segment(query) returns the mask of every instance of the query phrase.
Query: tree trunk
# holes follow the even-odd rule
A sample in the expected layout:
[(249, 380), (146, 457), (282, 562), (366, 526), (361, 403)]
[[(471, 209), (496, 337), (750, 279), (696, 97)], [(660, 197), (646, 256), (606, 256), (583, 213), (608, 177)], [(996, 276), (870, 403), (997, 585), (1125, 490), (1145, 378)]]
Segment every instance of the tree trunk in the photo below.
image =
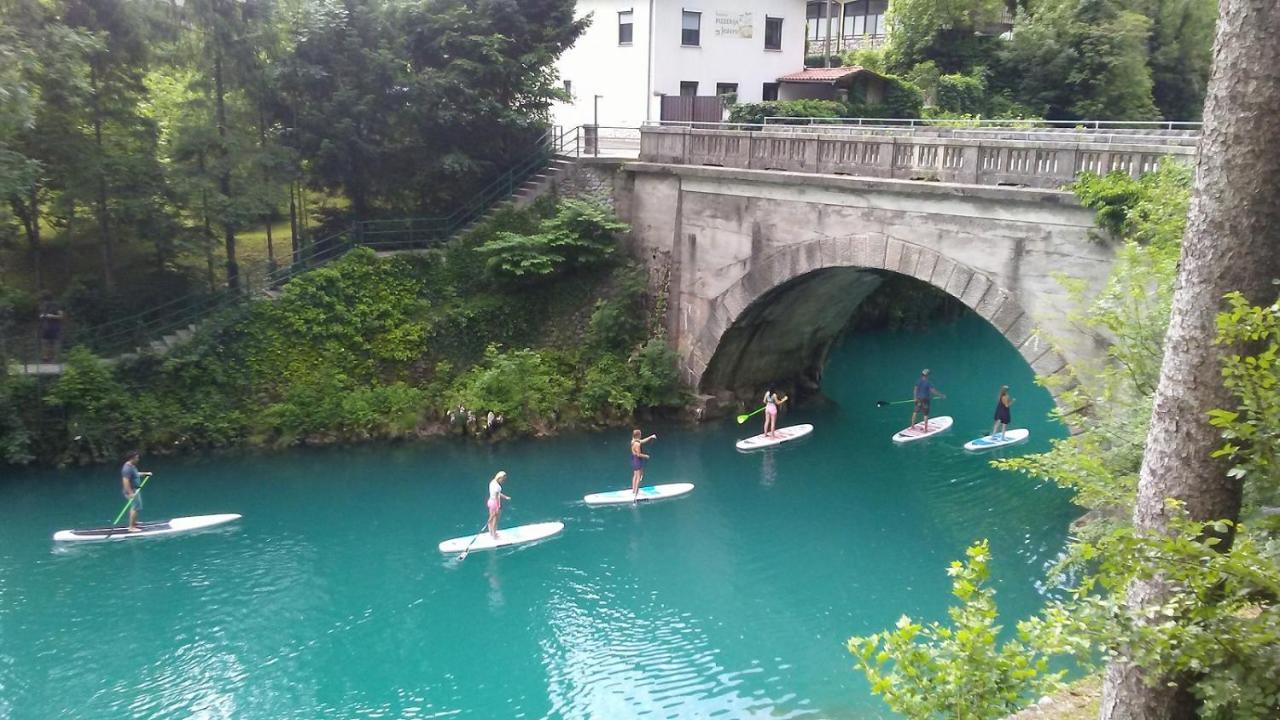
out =
[(97, 178), (96, 203), (100, 250), (102, 258), (105, 290), (109, 293), (114, 292), (114, 275), (113, 271), (114, 255), (110, 233), (108, 210), (108, 196), (105, 163), (105, 154), (102, 135), (103, 126), (97, 69), (91, 65), (90, 74), (94, 135), (97, 154), (96, 174)]
[[(214, 68), (216, 119), (222, 165), (219, 176), (219, 191), (229, 207), (231, 200), (231, 160), (226, 141), (226, 118), (222, 55), (221, 45), (222, 41), (221, 33), (217, 32), (214, 40), (215, 44)], [(236, 245), (235, 226), (231, 209), (227, 207), (223, 216), (224, 242), (226, 257), (226, 274), (227, 286), (232, 289), (239, 288), (239, 270), (236, 258)]]
[(34, 279), (37, 292), (43, 289), (41, 241), (38, 190), (34, 184), (24, 195), (14, 194), (10, 199), (10, 206), (13, 213), (18, 219), (22, 226), (31, 256)]
[(298, 222), (297, 205), (295, 199), (295, 191), (296, 181), (290, 183), (289, 194), (289, 206), (292, 258), (292, 262), (296, 265), (301, 259), (300, 251), (301, 251)]
[[(1223, 295), (1237, 289), (1255, 304), (1269, 304), (1275, 297), (1270, 281), (1280, 275), (1280, 142), (1280, 86), (1273, 75), (1280, 64), (1280, 5), (1273, 0), (1222, 0), (1192, 200), (1168, 331), (1160, 381), (1156, 392), (1133, 520), (1139, 531), (1167, 532), (1170, 518), (1166, 498), (1181, 500), (1193, 520), (1237, 519), (1242, 500), (1242, 484), (1226, 475), (1227, 462), (1210, 456), (1223, 442), (1217, 430), (1208, 424), (1207, 415), (1211, 409), (1234, 407), (1235, 401), (1221, 381), (1220, 350), (1213, 345)], [(1107, 670), (1101, 717), (1105, 720), (1178, 720), (1195, 717), (1197, 706), (1190, 689), (1195, 677), (1151, 678), (1131, 664), (1113, 663)], [(1169, 589), (1160, 582), (1140, 582), (1129, 588), (1128, 609), (1137, 617), (1143, 608), (1166, 597)], [(1225, 537), (1218, 549), (1229, 552), (1231, 537)]]
[(265, 127), (265, 115), (260, 106), (259, 112), (260, 150), (263, 161), (263, 190), (268, 206), (265, 220), (268, 258), (268, 275), (274, 275), (277, 267), (273, 243), (273, 230), (272, 226), (275, 217), (276, 209), (272, 187), (270, 168), (265, 161), (267, 156), (267, 151)]

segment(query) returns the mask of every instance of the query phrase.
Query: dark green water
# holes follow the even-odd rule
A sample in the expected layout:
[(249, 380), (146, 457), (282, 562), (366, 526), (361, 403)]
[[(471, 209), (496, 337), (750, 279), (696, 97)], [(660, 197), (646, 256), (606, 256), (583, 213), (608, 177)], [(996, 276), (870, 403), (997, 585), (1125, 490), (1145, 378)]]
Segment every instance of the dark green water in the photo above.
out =
[[(945, 568), (974, 538), (990, 538), (1002, 611), (1011, 619), (1037, 608), (1043, 568), (1061, 549), (1073, 511), (1062, 492), (989, 469), (987, 457), (964, 454), (962, 442), (988, 431), (999, 383), (1013, 387), (1015, 424), (1032, 428), (1032, 442), (1008, 452), (1039, 450), (1062, 431), (1043, 418), (1052, 403), (1015, 351), (974, 318), (929, 333), (855, 335), (833, 358), (824, 381), (832, 402), (798, 407), (783, 416), (783, 424), (813, 422), (812, 437), (767, 454), (739, 455), (732, 441), (750, 434), (730, 422), (692, 431), (658, 426), (648, 481), (697, 483), (692, 496), (650, 506), (588, 510), (581, 495), (623, 486), (629, 481), (627, 433), (593, 434), (487, 448), (440, 444), (155, 460), (146, 505), (150, 517), (239, 511), (239, 524), (203, 534), (61, 549), (48, 539), (56, 529), (108, 522), (119, 507), (117, 467), (5, 475), (0, 493), (0, 718), (218, 718), (252, 719), (376, 718), (854, 718), (886, 716), (843, 648), (847, 636), (888, 627), (902, 614), (941, 619), (950, 596)], [(481, 527), (487, 480), (504, 467), (511, 474), (504, 525), (562, 519), (568, 527), (559, 538), (523, 549), (473, 554), (462, 563), (440, 557), (435, 544)], [(957, 418), (952, 432), (898, 448), (888, 438), (907, 423), (910, 408), (875, 409), (875, 400), (907, 397), (920, 367), (928, 365), (948, 399), (935, 407)]]

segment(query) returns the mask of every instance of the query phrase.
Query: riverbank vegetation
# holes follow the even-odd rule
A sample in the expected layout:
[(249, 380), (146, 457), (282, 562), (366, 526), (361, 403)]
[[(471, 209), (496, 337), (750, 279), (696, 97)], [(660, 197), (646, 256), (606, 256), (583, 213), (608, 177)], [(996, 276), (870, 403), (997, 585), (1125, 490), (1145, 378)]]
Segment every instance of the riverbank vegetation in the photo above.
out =
[[(921, 624), (905, 616), (892, 628), (848, 641), (860, 668), (891, 707), (911, 718), (1002, 718), (1061, 685), (1066, 667), (1105, 668), (1102, 718), (1273, 718), (1280, 715), (1280, 555), (1280, 328), (1279, 265), (1273, 240), (1280, 216), (1266, 200), (1274, 191), (1273, 115), (1264, 113), (1242, 121), (1230, 76), (1251, 66), (1237, 58), (1225, 64), (1214, 101), (1218, 134), (1207, 134), (1194, 189), (1188, 170), (1170, 165), (1137, 181), (1122, 174), (1084, 178), (1074, 186), (1083, 203), (1098, 210), (1099, 226), (1123, 239), (1114, 271), (1103, 292), (1082, 302), (1077, 321), (1107, 343), (1107, 358), (1095, 366), (1076, 365), (1069, 384), (1056, 388), (1065, 409), (1058, 412), (1078, 433), (1054, 442), (1050, 452), (994, 462), (997, 467), (1068, 488), (1086, 513), (1065, 555), (1049, 573), (1050, 600), (1043, 611), (1002, 633), (986, 569), (992, 554), (981, 540), (950, 568), (956, 601), (947, 623)], [(1223, 21), (1232, 23), (1220, 52), (1244, 56), (1275, 41), (1246, 11), (1224, 8)], [(1223, 163), (1226, 142), (1251, 148)], [(1263, 103), (1280, 111), (1280, 93), (1269, 90)]]
[(439, 250), (381, 258), (363, 248), (285, 284), (278, 299), (258, 301), (209, 320), (191, 342), (163, 356), (146, 356), (134, 363), (109, 366), (81, 349), (70, 352), (65, 373), (54, 381), (0, 377), (0, 447), (7, 462), (89, 463), (115, 458), (131, 446), (154, 452), (239, 446), (343, 442), (454, 433), (490, 438), (626, 422), (635, 414), (676, 410), (686, 400), (662, 331), (662, 302), (649, 297), (644, 272), (624, 261), (617, 243), (621, 225), (606, 207), (586, 200), (557, 201), (549, 197), (524, 210), (507, 210)]

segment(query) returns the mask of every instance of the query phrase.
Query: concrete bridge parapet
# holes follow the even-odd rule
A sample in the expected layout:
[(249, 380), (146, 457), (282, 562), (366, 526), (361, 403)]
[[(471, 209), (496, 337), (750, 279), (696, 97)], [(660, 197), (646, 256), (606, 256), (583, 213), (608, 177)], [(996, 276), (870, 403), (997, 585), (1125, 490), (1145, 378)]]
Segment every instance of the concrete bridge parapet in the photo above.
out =
[(1060, 138), (1048, 133), (1028, 134), (1026, 139), (1009, 139), (996, 134), (889, 132), (885, 129), (840, 128), (836, 129), (772, 127), (763, 131), (650, 126), (641, 129), (641, 162), (858, 176), (865, 177), (1059, 189), (1083, 172), (1107, 173), (1120, 170), (1136, 177), (1155, 168), (1164, 157), (1190, 162), (1196, 153), (1194, 140), (1183, 135), (1147, 136), (1105, 135), (1081, 133)]

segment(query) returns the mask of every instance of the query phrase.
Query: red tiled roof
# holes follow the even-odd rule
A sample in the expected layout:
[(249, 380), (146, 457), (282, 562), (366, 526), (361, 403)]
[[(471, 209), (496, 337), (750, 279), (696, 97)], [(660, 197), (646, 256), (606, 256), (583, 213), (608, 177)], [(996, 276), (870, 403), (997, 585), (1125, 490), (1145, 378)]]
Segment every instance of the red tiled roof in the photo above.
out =
[(787, 82), (832, 83), (859, 73), (865, 72), (875, 74), (874, 72), (860, 66), (846, 66), (835, 68), (809, 68), (802, 71), (789, 74), (778, 78), (778, 82)]

